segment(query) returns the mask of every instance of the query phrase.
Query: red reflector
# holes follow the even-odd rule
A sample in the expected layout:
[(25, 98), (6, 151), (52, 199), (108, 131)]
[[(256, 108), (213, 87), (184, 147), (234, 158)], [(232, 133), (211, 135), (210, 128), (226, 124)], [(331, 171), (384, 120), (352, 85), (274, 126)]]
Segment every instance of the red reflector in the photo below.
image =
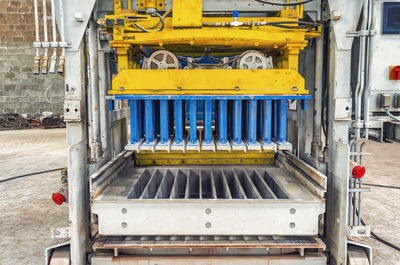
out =
[(392, 78), (396, 80), (400, 80), (400, 66), (396, 66), (392, 68), (391, 73)]
[(65, 198), (62, 194), (58, 193), (53, 193), (52, 195), (52, 199), (57, 205), (61, 205), (65, 200)]
[(353, 178), (357, 179), (361, 178), (365, 175), (366, 169), (365, 167), (359, 166), (355, 166), (352, 171), (353, 177)]

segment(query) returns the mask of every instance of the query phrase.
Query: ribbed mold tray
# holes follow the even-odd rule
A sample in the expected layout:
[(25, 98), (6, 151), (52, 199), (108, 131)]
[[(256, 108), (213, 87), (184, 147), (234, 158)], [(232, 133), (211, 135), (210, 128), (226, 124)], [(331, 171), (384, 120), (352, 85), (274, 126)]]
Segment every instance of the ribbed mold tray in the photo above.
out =
[(231, 167), (227, 166), (215, 167), (202, 167), (139, 168), (129, 167), (124, 169), (94, 200), (92, 206), (92, 212), (98, 215), (99, 227), (99, 234), (108, 235), (268, 235), (315, 235), (318, 231), (318, 216), (324, 212), (324, 202), (317, 198), (311, 193), (284, 169), (276, 167)]

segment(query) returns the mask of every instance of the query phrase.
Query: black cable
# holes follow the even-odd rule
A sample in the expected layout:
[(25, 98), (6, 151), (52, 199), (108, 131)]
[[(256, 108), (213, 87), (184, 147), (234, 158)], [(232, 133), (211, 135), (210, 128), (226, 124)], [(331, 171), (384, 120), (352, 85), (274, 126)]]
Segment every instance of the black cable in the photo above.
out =
[(1, 180), (0, 179), (0, 183), (1, 183), (12, 180), (26, 177), (35, 175), (47, 173), (61, 170), (65, 168), (65, 167), (61, 168), (60, 168), (48, 170), (37, 172), (26, 174), (22, 175), (9, 178)]
[[(395, 245), (392, 243), (382, 238), (376, 234), (372, 231), (371, 232), (371, 236), (375, 239), (388, 246), (391, 247), (396, 250), (400, 251), (400, 246)], [(364, 226), (366, 225), (363, 219), (361, 217), (361, 222)], [(358, 215), (358, 210), (357, 213)]]
[(377, 187), (385, 188), (394, 189), (400, 189), (400, 186), (395, 186), (383, 185), (377, 184), (363, 183), (363, 185)]
[(264, 0), (254, 0), (256, 1), (265, 4), (281, 6), (293, 6), (302, 5), (313, 1), (315, 0), (307, 0), (296, 2), (290, 2), (286, 3), (282, 2), (272, 2)]
[[(370, 232), (372, 237), (373, 238), (390, 247), (391, 247), (396, 250), (400, 251), (400, 246), (395, 245), (392, 243), (384, 239), (376, 234), (371, 230)], [(361, 216), (360, 220), (362, 225), (366, 226), (366, 224), (362, 218)], [(354, 208), (355, 206), (354, 200), (353, 199), (352, 204)], [(359, 215), (359, 212), (357, 208), (356, 210), (356, 214)]]

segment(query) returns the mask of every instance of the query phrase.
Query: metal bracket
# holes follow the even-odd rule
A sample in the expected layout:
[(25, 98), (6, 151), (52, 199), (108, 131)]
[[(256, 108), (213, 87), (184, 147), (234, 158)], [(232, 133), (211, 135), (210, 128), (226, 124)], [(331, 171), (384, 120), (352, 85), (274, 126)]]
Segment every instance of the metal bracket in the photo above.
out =
[(149, 4), (151, 8), (154, 8), (154, 6), (156, 10), (165, 10), (165, 0), (138, 0), (138, 9), (141, 10), (145, 10), (149, 8)]
[(366, 152), (350, 152), (350, 155), (353, 156), (372, 156), (372, 153)]
[(61, 48), (69, 48), (71, 47), (71, 43), (69, 42), (33, 42), (33, 47), (36, 48), (50, 48), (48, 47), (56, 48), (60, 47)]
[(64, 120), (67, 121), (81, 121), (81, 100), (79, 99), (66, 99), (64, 102)]
[(348, 233), (347, 233), (349, 237), (370, 237), (371, 233), (371, 231), (370, 226), (350, 226), (348, 229)]
[(339, 98), (340, 99), (335, 99), (335, 120), (350, 120), (351, 118), (352, 99), (344, 98), (343, 99)]
[(364, 128), (364, 127), (363, 124), (364, 126), (363, 122), (353, 122), (352, 125), (353, 128)]
[(360, 31), (348, 31), (346, 34), (346, 36), (350, 38), (364, 36), (375, 36), (376, 34), (376, 30), (362, 30)]
[(61, 228), (51, 228), (51, 238), (57, 238), (55, 239), (65, 238), (69, 238), (70, 236), (70, 227), (63, 227)]
[(370, 189), (368, 188), (351, 188), (350, 190), (349, 188), (349, 193), (362, 192), (370, 192)]

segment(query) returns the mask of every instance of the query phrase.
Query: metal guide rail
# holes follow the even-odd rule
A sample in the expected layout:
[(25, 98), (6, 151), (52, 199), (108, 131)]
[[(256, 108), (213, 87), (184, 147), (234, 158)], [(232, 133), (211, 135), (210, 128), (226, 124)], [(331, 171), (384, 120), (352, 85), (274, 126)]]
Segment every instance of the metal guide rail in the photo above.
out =
[[(98, 215), (99, 235), (228, 235), (316, 235), (318, 231), (318, 216), (324, 212), (324, 202), (309, 191), (296, 179), (282, 168), (261, 166), (253, 167), (214, 166), (206, 168), (193, 166), (189, 167), (173, 167), (167, 168), (149, 167), (143, 168), (125, 167), (109, 184), (102, 192), (93, 191), (97, 196), (93, 199), (92, 212)], [(230, 226), (226, 226), (226, 220), (230, 220)]]

